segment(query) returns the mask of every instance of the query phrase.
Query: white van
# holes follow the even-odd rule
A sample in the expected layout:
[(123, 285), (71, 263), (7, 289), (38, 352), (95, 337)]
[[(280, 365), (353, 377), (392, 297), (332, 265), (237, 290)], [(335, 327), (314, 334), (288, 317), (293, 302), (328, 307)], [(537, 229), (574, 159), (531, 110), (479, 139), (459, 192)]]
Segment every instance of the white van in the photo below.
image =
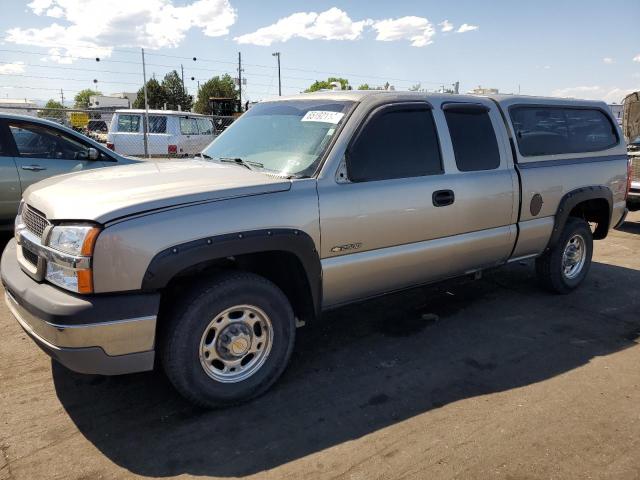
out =
[[(169, 155), (184, 156), (190, 156), (202, 151), (215, 138), (215, 131), (212, 120), (206, 116), (188, 112), (157, 110), (148, 110), (149, 120), (148, 153), (153, 156), (165, 156)], [(107, 147), (120, 154), (135, 156), (141, 156), (145, 154), (143, 129), (145, 110), (126, 109), (128, 110), (116, 110), (112, 119), (107, 138)]]

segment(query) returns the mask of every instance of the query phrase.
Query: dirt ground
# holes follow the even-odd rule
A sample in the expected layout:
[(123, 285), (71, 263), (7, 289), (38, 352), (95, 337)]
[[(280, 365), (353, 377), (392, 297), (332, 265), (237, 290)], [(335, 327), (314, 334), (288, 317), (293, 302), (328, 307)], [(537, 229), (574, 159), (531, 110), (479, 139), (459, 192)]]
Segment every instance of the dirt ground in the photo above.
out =
[(0, 479), (70, 478), (79, 479), (191, 476), (281, 478), (383, 479), (498, 478), (520, 479), (539, 478), (640, 478), (640, 212), (631, 215), (623, 231), (612, 233), (606, 241), (596, 242), (594, 264), (585, 285), (567, 297), (549, 294), (537, 287), (531, 262), (515, 264), (486, 274), (480, 281), (462, 280), (374, 300), (326, 314), (322, 321), (301, 329), (291, 365), (273, 389), (260, 399), (240, 407), (210, 412), (192, 407), (178, 396), (160, 372), (117, 377), (83, 376), (55, 364), (25, 335), (0, 301)]

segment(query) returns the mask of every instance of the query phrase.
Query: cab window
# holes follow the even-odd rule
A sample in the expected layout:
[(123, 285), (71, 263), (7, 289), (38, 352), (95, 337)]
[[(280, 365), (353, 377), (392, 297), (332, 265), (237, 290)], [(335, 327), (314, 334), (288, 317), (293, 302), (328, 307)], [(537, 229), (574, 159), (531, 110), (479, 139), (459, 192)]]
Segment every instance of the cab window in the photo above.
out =
[(199, 133), (203, 135), (212, 135), (213, 133), (213, 126), (211, 120), (210, 120), (206, 118), (198, 118), (197, 121), (198, 126), (199, 130)]
[(387, 107), (374, 113), (364, 125), (363, 129), (352, 146), (348, 148), (347, 161), (348, 178), (353, 182), (363, 182), (423, 176), (442, 173), (443, 169), (436, 128), (431, 110), (428, 105), (412, 105)]
[(197, 122), (195, 118), (187, 117), (180, 117), (180, 130), (181, 134), (186, 135), (198, 135), (198, 129)]

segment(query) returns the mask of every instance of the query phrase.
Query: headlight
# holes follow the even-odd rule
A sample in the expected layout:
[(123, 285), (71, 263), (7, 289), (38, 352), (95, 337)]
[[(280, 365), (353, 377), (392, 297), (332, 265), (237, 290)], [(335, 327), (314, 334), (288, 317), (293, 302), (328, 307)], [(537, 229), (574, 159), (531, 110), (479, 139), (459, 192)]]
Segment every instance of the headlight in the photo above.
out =
[[(100, 229), (94, 226), (78, 225), (63, 225), (53, 227), (49, 236), (48, 248), (76, 257), (82, 257), (86, 266), (90, 266), (90, 260)], [(68, 290), (80, 293), (93, 293), (93, 277), (91, 268), (77, 268), (75, 259), (66, 259), (63, 254), (60, 260), (55, 261), (50, 259), (47, 262), (46, 279), (52, 283)]]
[(99, 229), (92, 226), (55, 226), (51, 232), (49, 238), (48, 247), (76, 256), (91, 256), (93, 252), (93, 248)]
[(19, 205), (18, 211), (14, 223), (14, 235), (17, 242), (19, 241), (19, 233), (24, 227), (24, 225), (22, 219), (22, 213), (24, 206), (24, 200), (22, 200)]

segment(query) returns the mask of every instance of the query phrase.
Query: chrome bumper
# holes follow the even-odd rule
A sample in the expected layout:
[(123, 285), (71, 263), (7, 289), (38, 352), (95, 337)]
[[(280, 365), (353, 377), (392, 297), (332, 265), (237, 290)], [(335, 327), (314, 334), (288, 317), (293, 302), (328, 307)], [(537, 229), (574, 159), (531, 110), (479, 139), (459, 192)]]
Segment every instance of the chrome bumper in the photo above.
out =
[(24, 330), (48, 345), (57, 348), (74, 348), (99, 347), (109, 356), (122, 355), (150, 350), (154, 348), (156, 322), (156, 316), (152, 316), (94, 324), (76, 325), (60, 325), (52, 324), (36, 317), (20, 305), (9, 292), (5, 292), (5, 300), (9, 309)]

